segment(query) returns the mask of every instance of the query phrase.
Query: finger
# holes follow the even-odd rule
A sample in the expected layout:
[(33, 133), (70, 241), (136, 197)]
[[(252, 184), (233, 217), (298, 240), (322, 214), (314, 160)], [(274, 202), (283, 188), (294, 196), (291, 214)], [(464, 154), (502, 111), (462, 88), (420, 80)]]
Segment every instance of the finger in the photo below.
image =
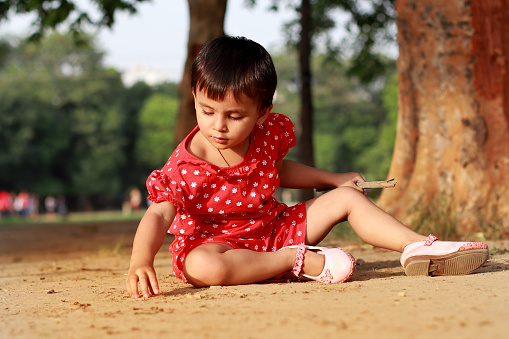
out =
[(140, 281), (139, 279), (141, 292), (143, 296), (143, 297), (148, 298), (150, 297), (149, 285), (148, 280), (145, 275), (144, 277), (140, 277)]
[(148, 277), (149, 275), (149, 280), (151, 292), (155, 295), (159, 294), (160, 290), (159, 289), (158, 281), (155, 273), (153, 272), (149, 272)]
[(138, 287), (138, 281), (137, 277), (133, 277), (129, 279), (128, 278), (127, 284), (130, 295), (134, 298), (139, 298)]
[(126, 289), (130, 296), (133, 296), (131, 290), (130, 283), (129, 279), (126, 279)]
[(361, 182), (365, 182), (365, 180), (362, 176), (361, 174), (357, 173), (356, 174), (353, 180), (355, 182), (353, 183)]
[(365, 193), (365, 190), (357, 185), (356, 183), (360, 181), (353, 181), (352, 184), (348, 185), (351, 187), (359, 191), (360, 192)]

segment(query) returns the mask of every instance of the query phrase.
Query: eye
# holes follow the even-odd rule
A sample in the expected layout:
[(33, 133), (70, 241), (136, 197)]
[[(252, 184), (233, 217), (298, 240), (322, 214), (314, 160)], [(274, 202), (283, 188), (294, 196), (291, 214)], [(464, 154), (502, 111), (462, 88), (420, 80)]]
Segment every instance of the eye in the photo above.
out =
[(202, 109), (202, 113), (207, 116), (212, 116), (214, 113), (203, 110)]
[(230, 119), (238, 121), (238, 120), (242, 120), (244, 117), (241, 115), (230, 115), (229, 117)]

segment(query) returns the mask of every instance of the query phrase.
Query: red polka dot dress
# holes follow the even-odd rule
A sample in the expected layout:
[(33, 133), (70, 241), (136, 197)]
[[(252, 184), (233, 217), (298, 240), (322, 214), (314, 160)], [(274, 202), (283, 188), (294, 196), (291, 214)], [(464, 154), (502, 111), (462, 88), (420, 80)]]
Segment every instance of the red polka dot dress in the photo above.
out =
[(173, 259), (173, 274), (186, 282), (182, 269), (186, 255), (195, 247), (205, 243), (223, 243), (235, 248), (243, 248), (261, 252), (274, 251), (286, 246), (304, 243), (306, 231), (306, 212), (304, 202), (291, 207), (277, 201), (273, 196), (279, 185), (279, 176), (274, 164), (284, 158), (290, 148), (296, 145), (295, 130), (291, 121), (284, 115), (271, 113), (262, 125), (255, 127), (250, 137), (250, 146), (242, 162), (237, 165), (229, 167), (219, 167), (197, 158), (186, 150), (185, 146), (198, 131), (197, 126), (177, 148), (163, 168), (152, 172), (147, 181), (147, 188), (150, 194), (148, 198), (154, 202), (170, 201), (176, 206), (177, 214), (168, 231), (176, 237), (170, 248)]

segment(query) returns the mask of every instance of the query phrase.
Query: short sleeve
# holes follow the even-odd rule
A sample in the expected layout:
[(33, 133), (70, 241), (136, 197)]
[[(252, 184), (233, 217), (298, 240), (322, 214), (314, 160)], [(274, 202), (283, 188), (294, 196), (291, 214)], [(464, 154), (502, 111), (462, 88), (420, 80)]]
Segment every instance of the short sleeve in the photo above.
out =
[(282, 160), (287, 154), (291, 148), (296, 146), (295, 128), (291, 120), (287, 117), (281, 114), (274, 114), (274, 132), (276, 140), (279, 139), (279, 150), (276, 161)]
[(177, 209), (181, 209), (181, 205), (177, 195), (178, 193), (177, 183), (173, 181), (165, 174), (160, 170), (154, 170), (149, 176), (146, 183), (146, 186), (149, 193), (148, 199), (156, 203), (159, 203), (164, 201), (168, 201), (174, 204)]

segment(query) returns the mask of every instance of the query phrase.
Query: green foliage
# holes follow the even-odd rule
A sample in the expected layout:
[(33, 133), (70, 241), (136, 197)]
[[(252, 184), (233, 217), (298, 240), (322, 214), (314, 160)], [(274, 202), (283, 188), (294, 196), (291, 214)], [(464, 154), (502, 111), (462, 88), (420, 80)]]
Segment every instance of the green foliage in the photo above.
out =
[(61, 0), (63, 1), (47, 0), (8, 0), (0, 2), (0, 21), (5, 20), (10, 16), (14, 14), (20, 14), (31, 13), (36, 15), (35, 21), (33, 22), (30, 40), (39, 40), (44, 37), (47, 29), (53, 30), (64, 27), (73, 35), (73, 42), (81, 43), (86, 41), (86, 30), (92, 26), (98, 27), (101, 26), (112, 27), (115, 20), (115, 15), (123, 11), (133, 14), (137, 12), (137, 6), (141, 3), (151, 1), (149, 0), (96, 0), (90, 1), (100, 15), (97, 19), (81, 6), (79, 6), (79, 1)]
[[(397, 80), (394, 64), (383, 78), (384, 81), (371, 86), (367, 86), (346, 75), (349, 66), (330, 61), (324, 54), (313, 58), (313, 67), (314, 81), (313, 85), (315, 110), (314, 125), (315, 160), (318, 167), (336, 172), (356, 171), (361, 173), (369, 180), (381, 180), (386, 178), (391, 160), (395, 136), (397, 113)], [(298, 91), (295, 56), (287, 53), (273, 56), (279, 78), (279, 83), (274, 111), (288, 115), (296, 124), (298, 113)]]
[[(391, 62), (382, 56), (379, 51), (384, 49), (388, 45), (395, 45), (395, 21), (396, 17), (395, 0), (372, 0), (368, 1), (348, 0), (310, 0), (311, 8), (311, 28), (310, 33), (313, 51), (325, 52), (327, 58), (333, 60), (351, 60), (345, 70), (347, 75), (355, 77), (364, 83), (369, 83), (384, 75), (386, 68), (391, 68)], [(299, 19), (302, 0), (273, 0), (271, 10), (278, 10), (282, 7), (292, 9), (298, 13), (298, 17), (284, 24), (284, 28), (287, 44), (293, 48), (300, 43), (301, 24)], [(343, 26), (348, 35), (339, 40), (334, 34), (334, 28)], [(253, 6), (257, 0), (246, 0), (246, 5)]]
[(421, 234), (433, 234), (440, 238), (445, 240), (460, 239), (461, 237), (460, 230), (457, 226), (457, 221), (458, 217), (456, 211), (456, 204), (453, 197), (449, 197), (444, 194), (439, 194), (429, 202), (416, 207), (412, 214), (413, 216), (412, 224), (415, 231)]
[(118, 71), (102, 69), (102, 52), (95, 47), (90, 36), (81, 46), (75, 46), (70, 35), (53, 34), (36, 45), (30, 42), (21, 43), (13, 49), (0, 72), (0, 154), (0, 187), (12, 190), (27, 189), (40, 194), (99, 194), (107, 191), (114, 192), (120, 188), (119, 176), (112, 175), (123, 160), (123, 155), (118, 151), (124, 143), (120, 127), (123, 121), (117, 98), (123, 87)]
[(396, 132), (398, 111), (398, 101), (397, 103), (398, 94), (397, 73), (395, 72), (388, 80), (381, 94), (381, 97), (386, 114), (384, 121), (380, 124), (377, 138), (375, 143), (363, 150), (357, 164), (361, 167), (366, 169), (367, 173), (375, 180), (386, 178), (388, 172), (391, 164), (392, 155), (396, 136)]
[(117, 70), (105, 68), (102, 63), (103, 52), (96, 47), (93, 36), (83, 36), (82, 43), (76, 46), (72, 34), (60, 34), (54, 33), (36, 43), (26, 41), (0, 42), (0, 94), (0, 189), (12, 191), (28, 190), (41, 196), (62, 194), (87, 200), (95, 197), (112, 201), (134, 186), (142, 188), (150, 171), (161, 166), (172, 151), (173, 131), (177, 108), (178, 86), (174, 84), (162, 84), (152, 87), (144, 83), (137, 83), (126, 89)]
[(1, 70), (4, 66), (4, 64), (8, 57), (11, 52), (12, 47), (10, 43), (9, 42), (4, 40), (0, 40), (0, 68)]
[(162, 167), (173, 151), (173, 137), (178, 107), (178, 101), (166, 94), (156, 93), (147, 100), (141, 111), (139, 123), (139, 136), (136, 146), (136, 154), (139, 163), (149, 169), (153, 169)]
[(421, 234), (435, 234), (439, 239), (448, 240), (461, 240), (486, 241), (486, 239), (499, 240), (504, 239), (504, 230), (502, 217), (495, 217), (488, 221), (485, 212), (478, 210), (471, 214), (476, 218), (475, 222), (469, 221), (469, 226), (459, 224), (458, 221), (461, 217), (458, 204), (454, 197), (443, 192), (432, 197), (430, 201), (422, 201), (413, 208), (411, 225), (414, 230)]
[[(164, 84), (152, 87), (140, 82), (127, 89), (123, 86), (119, 73), (102, 65), (103, 52), (95, 46), (93, 37), (88, 37), (79, 45), (74, 44), (72, 35), (53, 34), (36, 44), (29, 42), (1, 42), (0, 51), (3, 58), (0, 69), (0, 188), (15, 191), (26, 189), (41, 195), (106, 196), (110, 198), (135, 186), (142, 188), (150, 171), (161, 167), (171, 153), (178, 101), (177, 84)], [(342, 65), (329, 59), (324, 54), (313, 58), (314, 86), (316, 163), (318, 167), (338, 172), (359, 171), (368, 179), (376, 180), (385, 178), (391, 158), (397, 112), (397, 82), (393, 68), (375, 85), (367, 86), (346, 75), (349, 64)], [(274, 56), (279, 82), (274, 111), (288, 115), (297, 124), (300, 107), (298, 94), (299, 86), (295, 53), (282, 53)]]
[(119, 173), (121, 173), (123, 191), (132, 186), (144, 187), (144, 182), (147, 176), (147, 169), (139, 165), (135, 152), (136, 143), (139, 137), (139, 114), (145, 102), (153, 93), (154, 89), (142, 82), (138, 82), (129, 88), (126, 88), (123, 93), (119, 96), (121, 111), (123, 116), (121, 130), (125, 141), (123, 148), (119, 151), (124, 154), (125, 162), (119, 167)]

